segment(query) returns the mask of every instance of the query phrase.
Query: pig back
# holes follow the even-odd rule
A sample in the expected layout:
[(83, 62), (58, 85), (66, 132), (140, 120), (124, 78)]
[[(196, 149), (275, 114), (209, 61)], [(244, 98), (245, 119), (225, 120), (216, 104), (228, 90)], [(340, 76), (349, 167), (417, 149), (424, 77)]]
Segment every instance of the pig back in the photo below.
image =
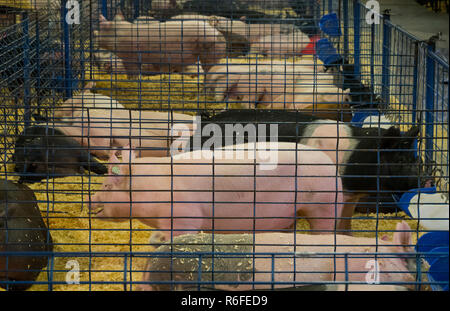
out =
[(132, 147), (141, 151), (140, 156), (166, 156), (172, 127), (175, 124), (182, 125), (186, 132), (179, 130), (177, 135), (191, 135), (188, 132), (195, 129), (195, 117), (177, 113), (167, 112), (139, 111), (119, 109), (85, 109), (78, 108), (73, 113), (71, 118), (64, 118), (62, 123), (58, 124), (58, 128), (65, 134), (73, 138), (84, 146), (92, 148), (90, 151), (97, 156), (103, 158), (109, 157), (111, 147), (125, 147), (131, 143)]

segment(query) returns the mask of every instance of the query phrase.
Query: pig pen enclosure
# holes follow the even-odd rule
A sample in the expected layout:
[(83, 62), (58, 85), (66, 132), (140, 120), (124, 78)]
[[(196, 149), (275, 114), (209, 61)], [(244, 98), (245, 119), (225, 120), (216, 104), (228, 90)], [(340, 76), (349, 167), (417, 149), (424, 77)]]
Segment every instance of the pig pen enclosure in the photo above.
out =
[(0, 211), (0, 288), (7, 290), (239, 290), (293, 288), (317, 290), (387, 289), (448, 290), (448, 90), (448, 62), (434, 53), (434, 37), (424, 43), (390, 22), (388, 13), (373, 13), (359, 1), (285, 0), (0, 0), (0, 108), (2, 193)]

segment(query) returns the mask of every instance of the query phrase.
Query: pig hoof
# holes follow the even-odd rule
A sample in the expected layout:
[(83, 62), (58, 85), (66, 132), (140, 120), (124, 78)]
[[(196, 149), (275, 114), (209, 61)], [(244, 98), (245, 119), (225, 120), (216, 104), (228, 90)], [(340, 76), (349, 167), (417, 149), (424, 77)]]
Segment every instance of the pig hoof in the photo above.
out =
[(165, 237), (161, 232), (157, 231), (155, 232), (153, 232), (150, 237), (149, 242), (150, 245), (155, 247), (159, 247), (161, 245), (165, 243), (166, 239)]

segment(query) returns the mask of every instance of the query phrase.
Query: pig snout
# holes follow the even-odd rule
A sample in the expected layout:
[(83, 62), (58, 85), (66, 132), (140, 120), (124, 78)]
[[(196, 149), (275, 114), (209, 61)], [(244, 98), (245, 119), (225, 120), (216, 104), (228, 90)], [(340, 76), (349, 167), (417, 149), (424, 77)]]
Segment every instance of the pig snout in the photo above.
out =
[(104, 193), (100, 192), (98, 192), (91, 196), (88, 195), (84, 197), (84, 202), (87, 202), (88, 207), (88, 213), (90, 214), (97, 215), (103, 212), (104, 208), (103, 197), (104, 197)]

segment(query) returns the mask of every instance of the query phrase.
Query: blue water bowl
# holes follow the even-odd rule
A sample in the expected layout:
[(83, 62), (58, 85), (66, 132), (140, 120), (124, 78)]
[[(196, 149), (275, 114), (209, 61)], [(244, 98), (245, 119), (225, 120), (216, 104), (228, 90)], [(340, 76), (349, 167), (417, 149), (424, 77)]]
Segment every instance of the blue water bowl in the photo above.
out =
[(325, 38), (321, 39), (316, 42), (316, 53), (319, 59), (327, 66), (333, 64), (342, 60), (342, 58), (329, 40)]
[(427, 233), (420, 237), (417, 242), (416, 247), (416, 252), (424, 253), (428, 253), (432, 251), (432, 250), (436, 248), (447, 247), (449, 246), (449, 232), (447, 231), (433, 231), (428, 233)]
[(323, 16), (322, 17), (319, 22), (319, 26), (322, 31), (326, 34), (334, 37), (341, 36), (341, 31), (338, 17), (336, 13), (330, 13)]
[(351, 122), (352, 125), (361, 128), (365, 119), (370, 116), (378, 116), (379, 114), (378, 110), (372, 110), (368, 109), (366, 110), (358, 111), (353, 113), (353, 116)]
[[(423, 193), (432, 194), (436, 193), (436, 188), (437, 187), (432, 187), (412, 189), (404, 193), (400, 198), (397, 203), (398, 207), (402, 210), (410, 217), (413, 217), (410, 213), (409, 208), (410, 202), (413, 197), (419, 193)], [(416, 150), (417, 150), (417, 143), (416, 145)], [(416, 151), (416, 155), (417, 155), (417, 151)]]
[(429, 281), (433, 283), (436, 282), (441, 284), (432, 284), (430, 285), (433, 291), (449, 291), (449, 246), (445, 247), (438, 247), (431, 250), (428, 257), (427, 261), (431, 261), (429, 270), (427, 274)]
[(441, 247), (436, 247), (430, 250), (424, 257), (425, 259), (430, 265), (431, 266), (436, 262), (444, 257), (448, 257), (449, 253), (449, 246), (445, 246)]

